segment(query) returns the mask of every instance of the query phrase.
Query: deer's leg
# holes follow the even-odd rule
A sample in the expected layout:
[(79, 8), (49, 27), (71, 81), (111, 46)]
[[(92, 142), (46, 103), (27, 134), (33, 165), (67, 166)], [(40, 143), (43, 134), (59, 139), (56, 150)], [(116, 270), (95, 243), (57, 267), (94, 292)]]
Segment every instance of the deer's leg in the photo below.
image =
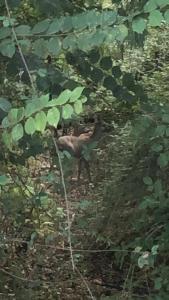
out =
[(82, 165), (82, 159), (81, 157), (78, 161), (78, 170), (77, 179), (79, 182), (81, 173)]
[(90, 168), (89, 163), (86, 159), (82, 158), (80, 158), (78, 162), (78, 174), (77, 179), (79, 182), (82, 169), (82, 165), (84, 164), (84, 166), (86, 169), (89, 182), (91, 182)]
[(84, 163), (86, 169), (89, 182), (91, 182), (90, 168), (89, 162), (85, 159), (83, 159)]

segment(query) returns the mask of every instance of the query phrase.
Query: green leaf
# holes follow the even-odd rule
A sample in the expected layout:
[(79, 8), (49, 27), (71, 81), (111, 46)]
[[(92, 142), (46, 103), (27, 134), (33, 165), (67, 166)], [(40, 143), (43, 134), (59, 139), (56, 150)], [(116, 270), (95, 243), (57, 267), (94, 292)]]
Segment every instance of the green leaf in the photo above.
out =
[(154, 204), (154, 199), (153, 199), (150, 197), (144, 197), (144, 198), (143, 202), (142, 200), (139, 206), (139, 209), (143, 209), (144, 210), (148, 208), (151, 208)]
[[(89, 47), (86, 46), (86, 48), (91, 48), (91, 46), (98, 46), (102, 45), (102, 43), (106, 40), (107, 36), (107, 31), (101, 30), (103, 29), (99, 29), (97, 30), (93, 33), (88, 33), (88, 36), (87, 41), (91, 43), (92, 44), (87, 46)], [(120, 28), (117, 27), (118, 33), (120, 37)], [(79, 40), (78, 43), (79, 45)], [(122, 31), (122, 28), (121, 29)]]
[(138, 260), (138, 265), (140, 269), (141, 267), (141, 269), (146, 265), (148, 265), (148, 255), (146, 256), (147, 255), (144, 255), (140, 256)]
[(15, 43), (11, 40), (4, 40), (4, 41), (0, 43), (0, 51), (3, 56), (8, 56), (6, 57), (12, 58), (15, 53)]
[(161, 8), (167, 6), (165, 5), (169, 5), (169, 0), (155, 0), (156, 4)]
[(114, 42), (115, 42), (116, 39), (118, 35), (118, 28), (115, 27), (110, 29), (108, 28), (106, 31), (105, 42), (108, 44)]
[(114, 66), (112, 69), (112, 75), (116, 77), (116, 78), (120, 78), (122, 74), (120, 66)]
[(122, 80), (123, 85), (126, 86), (129, 90), (133, 90), (132, 89), (134, 85), (134, 79), (132, 74), (130, 73), (124, 73)]
[(39, 108), (42, 109), (48, 106), (49, 100), (49, 94), (45, 94), (47, 95), (42, 95), (39, 99)]
[(117, 36), (116, 37), (117, 41), (123, 42), (128, 35), (128, 28), (124, 25), (122, 24), (117, 26), (118, 32)]
[(12, 128), (12, 130), (11, 135), (12, 133), (12, 139), (15, 141), (17, 141), (23, 137), (23, 133), (24, 133), (22, 124), (20, 123), (16, 125)]
[(0, 39), (4, 39), (10, 36), (11, 34), (11, 29), (8, 27), (4, 27), (0, 28)]
[(1, 175), (0, 178), (0, 186), (4, 186), (8, 184), (9, 182), (10, 184), (10, 178), (9, 177), (5, 175)]
[(72, 94), (73, 93), (69, 90), (67, 89), (65, 90), (60, 94), (58, 98), (54, 99), (49, 102), (51, 105), (51, 103), (55, 103), (55, 105), (62, 105), (66, 103), (67, 103), (70, 98)]
[(60, 119), (60, 114), (59, 110), (55, 107), (54, 107), (50, 109), (49, 110), (47, 114), (47, 120), (49, 124), (50, 125), (56, 127), (57, 127), (58, 124)]
[(12, 139), (11, 135), (8, 131), (4, 130), (2, 134), (2, 139), (7, 148), (11, 151), (12, 149)]
[(92, 67), (92, 70), (90, 74), (90, 77), (94, 83), (98, 84), (98, 82), (102, 81), (102, 78), (103, 80), (105, 74), (104, 74), (102, 69), (94, 67), (93, 69)]
[(78, 29), (78, 30), (82, 30), (86, 28), (87, 26), (87, 19), (86, 14), (87, 16), (86, 11), (85, 13), (74, 15), (72, 18), (72, 24), (75, 30)]
[[(89, 28), (94, 27), (96, 27), (101, 22), (100, 15), (99, 16), (96, 10), (90, 10), (86, 12), (86, 24)], [(104, 17), (104, 15), (102, 12), (101, 16)]]
[(87, 101), (87, 97), (85, 96), (84, 95), (81, 99), (82, 104), (83, 103), (86, 103)]
[(162, 21), (163, 21), (163, 16), (161, 12), (157, 10), (155, 10), (151, 12), (149, 16), (149, 25), (152, 26), (160, 26)]
[(159, 152), (163, 150), (163, 146), (160, 144), (156, 144), (158, 143), (154, 144), (153, 144), (151, 148), (153, 150), (151, 151), (158, 152)]
[(28, 117), (35, 113), (36, 112), (40, 110), (38, 99), (34, 99), (32, 102), (32, 100), (27, 103), (25, 110), (25, 116)]
[[(160, 276), (159, 278), (155, 278), (154, 282), (154, 286), (155, 290), (160, 290), (163, 284), (163, 280)], [(158, 299), (160, 300), (161, 299), (162, 300), (162, 298)]]
[(9, 27), (10, 26), (10, 22), (9, 19), (4, 19), (3, 22), (3, 26), (5, 27)]
[(78, 41), (76, 36), (73, 34), (69, 34), (68, 36), (63, 39), (62, 45), (63, 49), (68, 49), (73, 50), (77, 48), (77, 41)]
[(8, 117), (5, 117), (2, 121), (2, 127), (4, 128), (8, 128), (12, 125), (11, 124), (8, 119)]
[(33, 27), (32, 32), (33, 34), (37, 34), (45, 32), (49, 27), (49, 20), (45, 19), (47, 20), (44, 20), (38, 23)]
[(147, 185), (147, 191), (152, 192), (154, 188), (153, 185), (149, 185), (148, 187)]
[(158, 125), (156, 129), (155, 130), (155, 136), (159, 136), (163, 137), (165, 133), (167, 127), (164, 125)]
[(94, 49), (90, 51), (88, 55), (89, 59), (92, 64), (94, 64), (98, 62), (100, 58), (100, 53), (99, 49)]
[(21, 25), (17, 27), (15, 27), (15, 31), (17, 35), (25, 36), (26, 35), (30, 34), (30, 30), (31, 30), (30, 26), (26, 25)]
[[(84, 51), (90, 50), (93, 43), (93, 41), (95, 45), (95, 39), (97, 43), (98, 46), (99, 44), (99, 40), (100, 40), (98, 32), (95, 32), (94, 34), (91, 32), (85, 32), (84, 34), (79, 36), (77, 40), (78, 48)], [(98, 38), (96, 38), (96, 35), (98, 35)], [(102, 37), (102, 41), (103, 43), (103, 39)]]
[(166, 123), (169, 123), (169, 114), (164, 114), (162, 117), (162, 121)]
[(74, 89), (71, 93), (70, 99), (69, 102), (72, 103), (79, 99), (84, 89), (84, 87), (78, 87)]
[(61, 50), (61, 43), (59, 38), (58, 37), (54, 37), (52, 38), (48, 41), (47, 46), (49, 53), (56, 56), (60, 54)]
[(48, 29), (47, 34), (53, 34), (59, 32), (61, 30), (63, 23), (63, 18), (62, 21), (60, 17), (60, 19), (55, 18), (57, 19), (54, 19), (52, 23), (50, 25)]
[(66, 104), (62, 109), (62, 115), (63, 119), (67, 119), (71, 118), (71, 117), (73, 113), (73, 109), (71, 105), (70, 104)]
[(75, 102), (74, 105), (74, 109), (76, 114), (79, 114), (83, 112), (83, 109), (82, 102), (79, 100)]
[(30, 135), (34, 134), (35, 130), (36, 130), (35, 125), (35, 120), (31, 117), (30, 117), (26, 120), (25, 125), (24, 129), (25, 127), (25, 132)]
[(37, 70), (37, 74), (41, 77), (42, 77), (42, 78), (47, 76), (47, 69), (43, 68), (41, 68)]
[(24, 40), (20, 40), (18, 41), (20, 46), (21, 46), (21, 48), (24, 52), (28, 51), (31, 47), (31, 41), (27, 39), (22, 39)]
[(24, 107), (19, 107), (21, 108), (13, 108), (9, 111), (8, 116), (9, 117), (7, 117), (10, 124), (13, 125), (18, 122), (22, 120), (24, 117), (24, 112), (25, 114)]
[[(4, 16), (0, 16), (0, 21), (2, 21), (6, 19), (6, 17)], [(2, 5), (2, 0), (0, 0), (0, 5)]]
[(6, 112), (10, 112), (9, 111), (11, 108), (11, 104), (7, 99), (3, 98), (0, 97), (0, 109), (1, 109)]
[(38, 112), (35, 116), (35, 120), (34, 118), (35, 122), (35, 127), (37, 131), (44, 132), (44, 131), (46, 127), (47, 120), (46, 115), (42, 110), (41, 112)]
[(167, 166), (168, 164), (168, 155), (164, 153), (161, 153), (157, 160), (157, 162), (161, 169), (162, 168), (163, 168)]
[(153, 183), (152, 179), (150, 178), (152, 177), (147, 176), (143, 178), (143, 181), (145, 185), (152, 185)]
[(107, 70), (111, 69), (112, 67), (112, 58), (110, 56), (107, 56), (103, 57), (100, 61), (100, 65), (102, 69)]
[(142, 247), (138, 246), (134, 249), (134, 253), (140, 253), (142, 249)]
[(103, 86), (110, 90), (114, 90), (112, 89), (116, 88), (117, 84), (115, 79), (113, 78), (115, 77), (110, 76), (106, 76), (108, 77), (105, 77), (103, 84)]
[(44, 58), (46, 58), (48, 54), (47, 41), (41, 38), (36, 40), (35, 41), (32, 45), (34, 50), (34, 53), (38, 56)]
[(166, 10), (164, 14), (164, 18), (167, 23), (169, 23), (169, 9), (167, 10)]
[(144, 11), (146, 12), (150, 12), (156, 9), (157, 7), (156, 0), (149, 0), (149, 2), (148, 0), (144, 6)]
[(132, 23), (132, 27), (133, 31), (134, 31), (140, 34), (143, 33), (143, 32), (146, 28), (147, 21), (145, 19), (138, 17), (139, 18), (135, 18)]
[(106, 26), (111, 25), (115, 23), (117, 19), (117, 12), (112, 10), (103, 10), (101, 14), (100, 13), (100, 18), (96, 18), (100, 20), (100, 25), (102, 26)]
[(72, 17), (70, 16), (65, 16), (67, 17), (62, 17), (63, 19), (62, 28), (62, 32), (64, 32), (71, 31), (73, 27), (72, 21)]

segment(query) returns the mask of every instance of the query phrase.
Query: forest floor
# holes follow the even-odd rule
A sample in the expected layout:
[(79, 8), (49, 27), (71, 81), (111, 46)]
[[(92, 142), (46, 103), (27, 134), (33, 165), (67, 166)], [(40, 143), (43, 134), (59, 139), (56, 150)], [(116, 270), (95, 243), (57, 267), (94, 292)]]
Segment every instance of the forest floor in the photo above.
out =
[[(75, 182), (70, 179), (66, 180), (66, 189), (69, 209), (67, 209), (64, 194), (60, 184), (48, 186), (45, 182), (43, 184), (39, 183), (39, 178), (43, 179), (50, 174), (48, 161), (44, 160), (39, 160), (38, 173), (30, 171), (32, 178), (41, 189), (41, 194), (47, 193), (51, 201), (51, 205), (34, 211), (34, 221), (33, 225), (35, 232), (32, 233), (32, 224), (29, 224), (29, 217), (26, 221), (25, 228), (22, 228), (22, 233), (18, 230), (16, 237), (11, 243), (11, 248), (15, 243), (15, 251), (11, 251), (8, 260), (7, 266), (4, 270), (4, 276), (7, 276), (7, 290), (10, 285), (10, 292), (7, 298), (0, 294), (0, 300), (8, 299), (15, 300), (25, 300), (25, 298), (32, 300), (42, 300), (46, 299), (53, 300), (83, 300), (94, 299), (99, 300), (146, 299), (142, 292), (138, 294), (128, 282), (128, 277), (130, 270), (130, 265), (120, 269), (115, 262), (117, 253), (110, 249), (116, 248), (125, 237), (131, 235), (131, 229), (128, 221), (133, 211), (130, 197), (116, 200), (116, 191), (126, 171), (124, 162), (126, 158), (123, 154), (124, 149), (126, 155), (130, 158), (130, 150), (125, 149), (123, 143), (119, 142), (118, 137), (114, 143), (104, 144), (91, 163), (93, 184), (89, 184), (85, 178), (85, 173), (79, 183)], [(23, 233), (28, 231), (30, 226), (31, 240), (27, 241)], [(71, 241), (71, 248), (73, 255), (73, 267), (70, 246), (70, 239)], [(68, 212), (70, 219), (70, 223), (68, 227)], [(38, 236), (34, 233), (38, 231)]]
[[(105, 207), (107, 210), (107, 201), (105, 204), (106, 185), (111, 185), (114, 191), (126, 170), (123, 161), (126, 160), (123, 151), (130, 157), (130, 150), (124, 149), (124, 144), (117, 138), (110, 148), (110, 144), (104, 144), (91, 163), (92, 177), (93, 181), (92, 185), (85, 179), (87, 174), (83, 173), (83, 177), (79, 183), (70, 179), (66, 181), (66, 188), (68, 200), (69, 211), (67, 211), (65, 201), (62, 190), (57, 194), (49, 189), (53, 199), (57, 198), (57, 206), (64, 209), (64, 217), (58, 224), (56, 238), (44, 247), (41, 244), (35, 253), (41, 253), (42, 258), (46, 258), (46, 262), (44, 267), (41, 266), (41, 274), (46, 278), (50, 278), (50, 285), (45, 283), (52, 292), (54, 286), (56, 290), (57, 299), (62, 300), (98, 299), (102, 300), (139, 299), (139, 296), (133, 295), (134, 291), (126, 288), (130, 266), (127, 267), (124, 271), (116, 266), (114, 262), (115, 257), (108, 244), (118, 245), (118, 241), (123, 240), (125, 235), (130, 235), (130, 229), (126, 222), (131, 212), (129, 198), (127, 205), (123, 203), (115, 204), (113, 210), (113, 219), (115, 215), (111, 230), (105, 226)], [(73, 264), (76, 266), (74, 271), (72, 267), (69, 238), (71, 238), (71, 245), (73, 253)], [(67, 213), (69, 213), (70, 221), (70, 237), (68, 233)], [(110, 200), (116, 201), (115, 195), (109, 195)], [(112, 154), (113, 156), (110, 165), (110, 158)], [(112, 218), (112, 212), (108, 217)], [(56, 299), (52, 297), (48, 299)], [(44, 299), (43, 297), (38, 299)]]

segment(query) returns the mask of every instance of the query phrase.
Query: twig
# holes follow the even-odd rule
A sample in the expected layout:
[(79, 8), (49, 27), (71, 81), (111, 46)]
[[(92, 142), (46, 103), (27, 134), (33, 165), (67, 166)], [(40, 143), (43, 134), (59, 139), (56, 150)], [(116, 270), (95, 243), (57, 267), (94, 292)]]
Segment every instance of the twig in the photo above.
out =
[(1, 293), (0, 292), (0, 296), (4, 296), (13, 297), (14, 295), (15, 294), (11, 294), (7, 293), (9, 294)]
[[(30, 192), (28, 193), (31, 194), (32, 197), (36, 195), (27, 187), (27, 186), (20, 174), (15, 171), (17, 170), (14, 170), (14, 176), (12, 173), (9, 168), (7, 164), (6, 163), (7, 170), (8, 168), (8, 173), (9, 173), (13, 181), (21, 190), (23, 194), (23, 196), (27, 198), (28, 200), (29, 198), (26, 193), (26, 191)], [(15, 175), (17, 179), (18, 178), (21, 184), (19, 184), (15, 178)]]
[(129, 279), (130, 274), (132, 271), (132, 264), (130, 264), (127, 274), (126, 278), (123, 285), (123, 293), (126, 289), (127, 283)]
[(64, 192), (64, 197), (66, 205), (67, 222), (68, 226), (68, 238), (69, 248), (71, 260), (73, 271), (75, 270), (75, 265), (73, 255), (72, 243), (71, 238), (71, 224), (69, 208), (68, 199), (66, 188), (64, 177), (63, 171), (62, 164), (59, 152), (58, 146), (54, 137), (53, 138), (53, 142), (55, 147), (56, 153), (58, 157), (59, 162), (59, 166), (61, 175), (61, 180)]
[(87, 289), (90, 296), (92, 300), (96, 300), (96, 299), (93, 295), (89, 286), (87, 282), (83, 276), (80, 272), (78, 268), (76, 266), (75, 269), (77, 273), (81, 279)]
[[(92, 249), (74, 249), (76, 248), (72, 249), (72, 252), (89, 253), (109, 253), (113, 252), (118, 253), (125, 253), (132, 254), (130, 253), (137, 254), (135, 251), (135, 250), (115, 249)], [(29, 241), (25, 240), (21, 238), (13, 238), (10, 236), (5, 236), (4, 243), (1, 240), (0, 245), (1, 246), (3, 246), (8, 243), (14, 242), (23, 243), (21, 242), (29, 244)], [(70, 248), (57, 247), (52, 245), (43, 244), (41, 243), (35, 242), (34, 245), (36, 246), (40, 246), (44, 248), (49, 248), (65, 252), (70, 251)], [(143, 254), (146, 252), (144, 251), (140, 251), (139, 254)], [(9, 238), (9, 242), (8, 240)]]
[(31, 282), (38, 282), (38, 280), (33, 280), (25, 278), (12, 274), (9, 272), (1, 268), (0, 267), (0, 271), (7, 275), (9, 275), (9, 276), (17, 279), (22, 281)]
[(35, 91), (35, 88), (32, 77), (29, 70), (27, 63), (24, 56), (22, 52), (22, 50), (19, 43), (14, 27), (11, 21), (11, 16), (9, 7), (8, 2), (9, 1), (5, 0), (5, 3), (6, 9), (10, 23), (12, 32), (13, 33), (14, 39), (18, 48), (19, 53), (21, 58), (24, 65), (30, 81), (31, 85), (33, 90)]

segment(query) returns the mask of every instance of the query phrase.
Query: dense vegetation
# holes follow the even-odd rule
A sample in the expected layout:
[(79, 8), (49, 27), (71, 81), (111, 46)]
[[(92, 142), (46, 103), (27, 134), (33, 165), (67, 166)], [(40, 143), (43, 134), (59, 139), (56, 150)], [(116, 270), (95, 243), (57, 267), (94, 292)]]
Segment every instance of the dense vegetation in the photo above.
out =
[[(169, 65), (169, 0), (84, 0), (48, 0), (0, 0), (0, 85), (1, 89), (0, 106), (0, 223), (1, 227), (0, 242), (0, 299), (82, 299), (147, 299), (163, 300), (168, 299), (169, 287), (169, 210), (169, 186), (168, 182), (169, 160), (169, 91), (168, 87)], [(59, 151), (56, 135), (66, 131), (69, 135), (81, 126), (92, 130), (97, 119), (101, 120), (105, 130), (100, 138), (84, 148), (83, 155), (90, 165), (93, 183), (89, 183), (84, 172), (79, 182), (73, 181), (71, 177), (77, 162), (68, 151)]]

